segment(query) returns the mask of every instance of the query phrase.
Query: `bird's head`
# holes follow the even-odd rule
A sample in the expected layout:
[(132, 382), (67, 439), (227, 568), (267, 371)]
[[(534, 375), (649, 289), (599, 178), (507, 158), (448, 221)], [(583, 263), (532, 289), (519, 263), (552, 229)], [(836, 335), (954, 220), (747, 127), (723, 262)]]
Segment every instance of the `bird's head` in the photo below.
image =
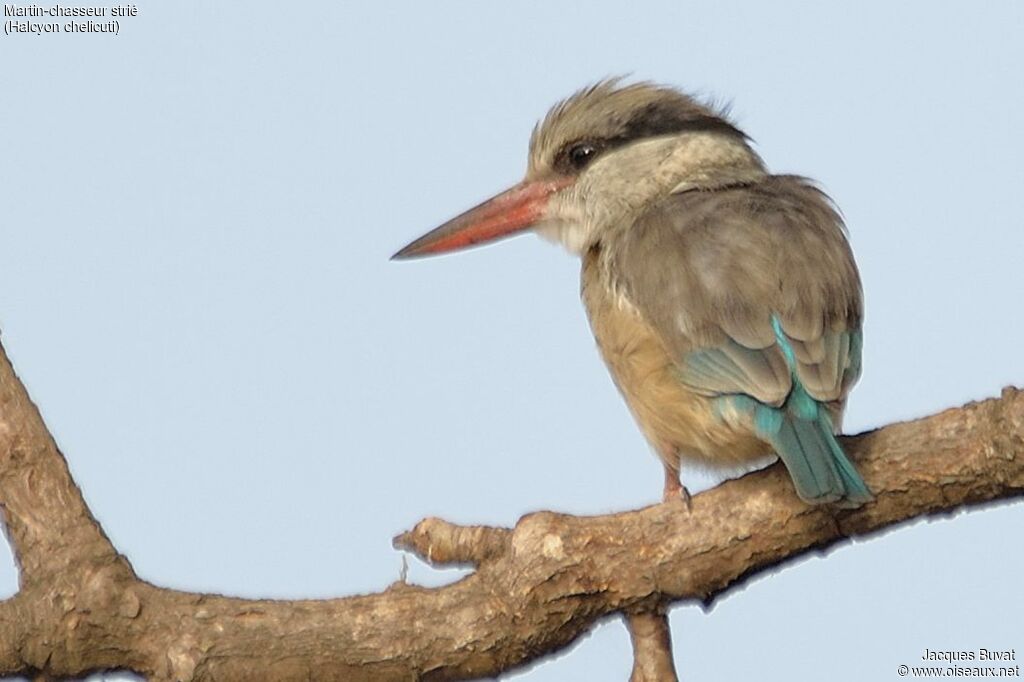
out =
[(685, 189), (707, 189), (753, 181), (765, 175), (763, 164), (748, 144), (747, 137), (720, 112), (674, 89), (647, 83), (620, 85), (619, 80), (606, 80), (576, 93), (552, 108), (531, 135), (528, 169), (523, 181), (460, 215), (402, 248), (394, 257), (399, 259), (438, 254), (484, 243), (531, 229), (580, 254), (612, 230), (627, 228), (648, 203)]

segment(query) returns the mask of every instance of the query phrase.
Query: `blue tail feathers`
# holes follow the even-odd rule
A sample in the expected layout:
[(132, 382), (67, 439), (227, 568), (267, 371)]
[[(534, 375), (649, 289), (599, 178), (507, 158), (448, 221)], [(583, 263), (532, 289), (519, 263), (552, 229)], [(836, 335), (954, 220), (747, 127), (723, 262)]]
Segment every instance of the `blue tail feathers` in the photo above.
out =
[(823, 503), (841, 500), (857, 505), (870, 501), (872, 496), (863, 480), (843, 451), (832, 432), (831, 420), (822, 406), (816, 405), (818, 414), (808, 420), (788, 406), (788, 402), (782, 409), (766, 408), (780, 413), (779, 428), (773, 433), (762, 432), (758, 434), (769, 441), (787, 467), (799, 496), (809, 503)]
[(748, 420), (759, 437), (770, 443), (789, 471), (798, 495), (804, 500), (813, 504), (841, 501), (850, 506), (858, 506), (873, 499), (871, 492), (854, 466), (847, 457), (834, 435), (831, 417), (826, 407), (809, 395), (796, 374), (793, 349), (776, 318), (772, 319), (777, 339), (792, 373), (793, 387), (785, 402), (778, 407), (766, 405), (746, 395), (731, 395), (720, 398), (721, 414)]
[(759, 435), (769, 441), (787, 467), (799, 496), (809, 503), (823, 503), (843, 500), (852, 505), (860, 505), (873, 499), (869, 489), (836, 440), (830, 416), (825, 406), (808, 394), (797, 376), (794, 352), (777, 318), (773, 316), (772, 323), (776, 338), (792, 373), (793, 388), (782, 407), (774, 408), (758, 404), (757, 411), (766, 410), (776, 413), (771, 419), (755, 419), (755, 427)]

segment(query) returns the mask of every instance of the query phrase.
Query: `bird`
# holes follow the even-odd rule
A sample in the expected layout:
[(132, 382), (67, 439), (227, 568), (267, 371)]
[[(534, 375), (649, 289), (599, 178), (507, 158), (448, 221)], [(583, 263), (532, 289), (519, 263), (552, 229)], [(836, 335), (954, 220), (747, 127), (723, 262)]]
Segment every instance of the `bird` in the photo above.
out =
[(531, 231), (564, 246), (581, 259), (581, 295), (598, 348), (616, 385), (664, 469), (663, 501), (682, 499), (690, 506), (690, 493), (679, 477), (682, 465), (713, 470), (735, 469), (777, 454), (788, 470), (797, 495), (807, 503), (858, 507), (873, 500), (871, 491), (837, 440), (848, 396), (861, 373), (863, 302), (862, 284), (841, 213), (829, 197), (807, 177), (770, 173), (748, 137), (723, 109), (667, 85), (610, 78), (583, 88), (555, 105), (532, 130), (525, 179), (408, 244), (392, 257), (398, 260), (441, 254)]

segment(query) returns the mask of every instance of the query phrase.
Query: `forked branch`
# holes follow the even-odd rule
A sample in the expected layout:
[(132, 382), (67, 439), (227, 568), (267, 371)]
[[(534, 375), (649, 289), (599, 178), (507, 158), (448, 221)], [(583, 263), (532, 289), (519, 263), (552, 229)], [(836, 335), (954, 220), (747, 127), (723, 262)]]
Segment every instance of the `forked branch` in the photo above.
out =
[(60, 453), (0, 347), (0, 495), (5, 527), (21, 569), (19, 594), (0, 603), (0, 675), (79, 676), (96, 669), (128, 668), (155, 680), (459, 680), (496, 675), (565, 647), (607, 614), (625, 614), (637, 655), (632, 680), (672, 679), (665, 604), (686, 599), (709, 601), (745, 577), (812, 550), (919, 516), (1021, 494), (1024, 489), (1024, 393), (1006, 388), (1001, 397), (846, 439), (844, 444), (877, 494), (877, 501), (857, 511), (806, 506), (798, 500), (779, 465), (695, 496), (690, 513), (677, 504), (662, 504), (607, 516), (581, 517), (542, 512), (526, 515), (513, 529), (459, 526), (429, 518), (395, 539), (395, 544), (435, 564), (471, 564), (475, 571), (452, 585), (431, 590), (398, 582), (379, 594), (315, 601), (248, 600), (168, 590), (140, 580), (91, 516)]

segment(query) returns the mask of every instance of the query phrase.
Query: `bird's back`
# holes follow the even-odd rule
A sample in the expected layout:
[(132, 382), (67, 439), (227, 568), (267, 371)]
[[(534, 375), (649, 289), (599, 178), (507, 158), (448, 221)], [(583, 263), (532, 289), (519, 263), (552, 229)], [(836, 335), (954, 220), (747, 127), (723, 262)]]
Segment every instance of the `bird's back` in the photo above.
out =
[(611, 232), (588, 256), (584, 266), (584, 299), (602, 352), (646, 434), (661, 452), (666, 442), (706, 462), (731, 464), (763, 454), (765, 438), (749, 440), (756, 430), (749, 414), (734, 418), (733, 399), (752, 400), (751, 404), (782, 409), (797, 391), (825, 407), (836, 430), (847, 395), (859, 373), (861, 302), (860, 281), (840, 218), (825, 195), (801, 177), (768, 175), (763, 181), (713, 190), (691, 190), (673, 194), (651, 205), (633, 224)]
[(693, 190), (674, 194), (652, 205), (632, 226), (617, 233), (614, 243), (606, 245), (610, 270), (629, 298), (658, 329), (674, 352), (682, 354), (694, 347), (721, 342), (726, 334), (749, 348), (763, 347), (775, 341), (768, 318), (777, 313), (788, 334), (802, 340), (814, 340), (829, 327), (858, 328), (862, 314), (861, 284), (841, 220), (826, 196), (802, 178), (792, 176), (767, 176), (763, 182), (714, 190)]

